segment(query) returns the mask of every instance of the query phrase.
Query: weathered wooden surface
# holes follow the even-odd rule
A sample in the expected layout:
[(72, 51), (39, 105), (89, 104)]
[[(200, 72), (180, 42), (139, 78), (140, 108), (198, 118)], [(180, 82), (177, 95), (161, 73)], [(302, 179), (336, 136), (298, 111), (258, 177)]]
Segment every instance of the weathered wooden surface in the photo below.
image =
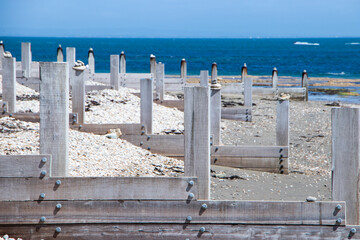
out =
[(333, 108), (331, 113), (332, 117), (332, 178), (332, 196), (333, 200), (339, 200), (346, 201), (348, 207), (347, 212), (347, 220), (349, 224), (355, 225), (359, 225), (360, 221), (359, 210), (360, 212), (359, 182), (360, 178), (359, 174), (360, 166), (360, 108)]
[[(2, 192), (8, 193), (0, 195), (0, 201), (14, 201), (39, 200), (40, 193), (45, 193), (45, 200), (99, 200), (114, 199), (119, 200), (148, 199), (146, 200), (157, 199), (186, 200), (190, 192), (195, 195), (194, 199), (197, 199), (197, 192), (198, 188), (196, 178), (192, 177), (187, 178), (183, 177), (176, 178), (172, 177), (161, 177), (157, 178), (151, 177), (65, 177), (37, 178), (0, 178), (1, 188)], [(189, 182), (194, 180), (194, 185), (190, 187)], [(61, 181), (60, 185), (56, 184), (57, 179)], [(0, 202), (0, 207), (4, 205)]]
[(112, 89), (114, 88), (110, 85), (86, 85), (85, 87), (85, 91), (88, 92), (97, 90), (95, 91), (98, 91), (108, 89)]
[[(7, 113), (3, 113), (0, 117), (5, 117), (9, 116), (22, 121), (31, 122), (40, 122), (40, 113)], [(69, 123), (72, 124), (74, 119), (74, 114), (76, 115), (76, 113), (70, 113), (69, 114)], [(0, 109), (1, 111), (1, 106)]]
[(119, 88), (119, 55), (110, 55), (110, 85), (116, 90), (120, 89)]
[(75, 70), (71, 69), (72, 73), (73, 77), (74, 76), (72, 84), (72, 111), (76, 113), (77, 113), (77, 123), (82, 125), (85, 121), (85, 100), (86, 102), (85, 93), (85, 76), (86, 72), (84, 71)]
[(164, 100), (164, 87), (165, 87), (164, 83), (165, 69), (165, 65), (162, 63), (158, 63), (156, 66), (156, 77), (155, 75), (156, 83), (155, 81), (156, 89), (155, 87), (156, 93), (156, 100)]
[(80, 124), (82, 125), (76, 124), (74, 125), (70, 124), (70, 128), (76, 130), (83, 132), (94, 133), (94, 134), (103, 135), (107, 134), (109, 130), (114, 129), (120, 129), (123, 135), (127, 135), (128, 134), (137, 136), (138, 135), (140, 136), (142, 130), (141, 125), (142, 124)]
[(278, 70), (275, 68), (274, 67), (272, 74), (272, 88), (277, 88), (278, 86)]
[(307, 70), (304, 70), (302, 76), (301, 83), (301, 87), (304, 88), (305, 88), (305, 101), (308, 101), (308, 86), (309, 88), (308, 79), (308, 75), (306, 71)]
[(68, 172), (68, 153), (69, 149), (68, 145), (69, 113), (69, 80), (68, 63), (56, 62), (40, 62), (41, 73), (40, 94), (40, 154), (52, 154), (52, 167), (51, 171), (53, 176), (67, 176)]
[(66, 50), (66, 61), (68, 64), (68, 68), (69, 80), (70, 88), (72, 85), (72, 77), (73, 79), (72, 73), (73, 75), (72, 67), (74, 67), (76, 60), (76, 48), (72, 47), (67, 47)]
[[(47, 177), (50, 175), (51, 155), (0, 155), (0, 178), (7, 177)], [(47, 171), (45, 175), (41, 174), (43, 170)]]
[(243, 107), (235, 107), (233, 108), (222, 108), (221, 111), (221, 118), (224, 119), (237, 120), (248, 121), (252, 121), (252, 112), (251, 108)]
[(207, 70), (204, 70), (200, 71), (200, 86), (203, 87), (207, 87), (209, 84), (209, 75)]
[(141, 79), (140, 90), (141, 97), (140, 101), (141, 107), (140, 118), (140, 122), (145, 128), (145, 132), (148, 134), (152, 134), (153, 130), (153, 100), (153, 79)]
[(8, 103), (4, 101), (0, 101), (0, 117), (6, 116), (10, 115), (8, 113)]
[(180, 76), (180, 78), (185, 79), (185, 83), (186, 82), (187, 76), (187, 63), (185, 59), (183, 59), (181, 60), (180, 73), (181, 71)]
[[(39, 62), (35, 62), (31, 61), (30, 76), (31, 77), (39, 78)], [(16, 64), (16, 74), (17, 78), (20, 77), (24, 77), (23, 75), (22, 66), (22, 62), (17, 61)]]
[(120, 55), (120, 73), (124, 73), (122, 74), (126, 73), (126, 56), (124, 52), (122, 51)]
[(89, 70), (90, 74), (94, 74), (95, 72), (95, 59), (94, 52), (92, 48), (90, 48), (88, 52), (88, 60)]
[(243, 67), (242, 80), (243, 78), (244, 88), (244, 107), (248, 108), (252, 108), (252, 95), (253, 91), (252, 82), (252, 78), (248, 77), (247, 76), (247, 68), (245, 67)]
[[(210, 91), (210, 109), (211, 107), (210, 114), (211, 119), (210, 121), (211, 127), (210, 127), (213, 145), (220, 145), (221, 141), (221, 119), (222, 115), (221, 106), (221, 89), (219, 88), (214, 88), (211, 84)], [(215, 83), (213, 84), (216, 84), (216, 80)]]
[(230, 145), (226, 146), (222, 145), (223, 146), (212, 146), (211, 148), (211, 152), (212, 156), (233, 156), (244, 157), (253, 158), (251, 157), (258, 158), (269, 158), (273, 157), (278, 158), (281, 156), (285, 158), (288, 157), (288, 151), (289, 147), (287, 146), (265, 146), (243, 145)]
[[(210, 91), (209, 87), (185, 87), (185, 93), (184, 97), (185, 101), (185, 111), (184, 115), (185, 129), (185, 175), (190, 176), (190, 175), (198, 177), (199, 191), (198, 197), (205, 200), (210, 199), (210, 122)], [(202, 84), (208, 86), (208, 82), (207, 71), (201, 71), (202, 79), (203, 79)]]
[[(246, 225), (224, 224), (191, 224), (185, 223), (176, 225), (172, 224), (110, 224), (69, 224), (47, 225), (43, 224), (14, 226), (12, 225), (0, 226), (0, 232), (2, 235), (6, 234), (32, 240), (55, 238), (60, 240), (77, 239), (81, 240), (96, 239), (116, 240), (121, 239), (136, 239), (151, 240), (156, 239), (173, 240), (196, 239), (214, 239), (218, 240), (249, 239), (309, 239), (316, 240), (325, 239), (329, 240), (348, 239), (360, 239), (360, 226), (346, 226), (346, 227), (295, 225)], [(56, 227), (61, 227), (61, 233), (55, 233)], [(354, 228), (358, 232), (354, 234), (349, 233)], [(199, 231), (202, 226), (205, 230), (204, 234)]]
[(3, 101), (8, 103), (8, 107), (7, 111), (11, 113), (16, 112), (16, 59), (11, 57), (12, 58), (3, 58), (2, 61), (3, 70), (2, 75), (2, 99)]
[[(346, 225), (344, 220), (339, 224), (335, 223), (338, 218), (345, 219), (345, 206), (345, 202), (284, 202), (250, 201), (207, 201), (183, 200), (179, 201), (169, 200), (154, 201), (149, 200), (143, 201), (136, 200), (90, 201), (47, 201), (46, 195), (44, 201), (26, 201), (0, 202), (0, 207), (1, 211), (0, 220), (0, 224), (38, 224), (41, 216), (47, 216), (45, 224), (80, 223), (135, 223), (182, 224), (186, 223), (190, 224), (252, 224), (275, 225), (309, 225), (342, 226)], [(159, 186), (152, 186), (151, 189), (157, 189), (165, 193)], [(336, 211), (337, 204), (343, 205), (343, 209)], [(61, 209), (56, 210), (55, 205), (61, 203)], [(192, 216), (191, 222), (186, 220), (187, 216)], [(206, 204), (207, 208), (202, 208), (202, 204)], [(139, 188), (147, 191), (145, 186)], [(167, 188), (172, 192), (175, 190)], [(161, 187), (165, 187), (162, 183)]]
[(22, 42), (21, 45), (21, 52), (22, 76), (26, 77), (27, 78), (31, 76), (31, 66), (32, 58), (31, 47), (31, 43), (29, 42)]
[(284, 100), (280, 100), (277, 105), (277, 109), (276, 128), (276, 145), (281, 146), (289, 146), (289, 123), (290, 125), (289, 118), (290, 114), (289, 113), (289, 102), (288, 100), (282, 101)]
[(59, 47), (57, 49), (57, 62), (63, 62), (64, 60), (63, 50), (60, 44)]
[(27, 78), (21, 77), (17, 77), (16, 80), (19, 83), (36, 91), (39, 92), (39, 89), (40, 81), (39, 77), (33, 77)]

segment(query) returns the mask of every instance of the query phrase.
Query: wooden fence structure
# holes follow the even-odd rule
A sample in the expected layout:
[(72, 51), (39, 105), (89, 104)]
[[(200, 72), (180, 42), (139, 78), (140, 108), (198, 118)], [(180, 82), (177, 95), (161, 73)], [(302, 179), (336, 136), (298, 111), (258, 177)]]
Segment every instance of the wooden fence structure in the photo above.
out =
[[(306, 202), (302, 201), (212, 201), (210, 196), (211, 118), (211, 92), (207, 82), (201, 82), (200, 86), (185, 87), (185, 158), (185, 177), (170, 178), (160, 177), (71, 177), (67, 176), (67, 136), (69, 121), (67, 116), (69, 84), (67, 63), (40, 63), (41, 72), (40, 125), (40, 155), (26, 155), (0, 156), (0, 188), (2, 193), (0, 197), (0, 234), (7, 234), (25, 239), (87, 239), (91, 238), (106, 239), (130, 238), (135, 239), (242, 239), (265, 238), (288, 239), (301, 238), (322, 239), (360, 239), (358, 223), (352, 221), (349, 212), (356, 210), (349, 208), (343, 200)], [(358, 172), (359, 152), (359, 132), (360, 118), (359, 109), (334, 109), (333, 114), (333, 127), (341, 127), (333, 132), (333, 149), (341, 151), (334, 154), (335, 165), (333, 183), (334, 189), (343, 187), (351, 191), (346, 196), (355, 196), (355, 208), (359, 206), (358, 191), (350, 188), (347, 184), (358, 183), (359, 175), (352, 179), (348, 171)], [(355, 162), (356, 169), (349, 169), (343, 176), (344, 160)], [(352, 136), (343, 143), (336, 140), (347, 134)], [(346, 181), (338, 180), (344, 186), (336, 185), (339, 177), (349, 176)]]

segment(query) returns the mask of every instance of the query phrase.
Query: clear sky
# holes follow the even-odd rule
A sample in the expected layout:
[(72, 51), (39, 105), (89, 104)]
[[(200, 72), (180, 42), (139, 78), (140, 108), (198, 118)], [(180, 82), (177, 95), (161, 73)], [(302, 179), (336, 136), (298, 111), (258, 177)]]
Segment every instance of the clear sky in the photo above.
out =
[(191, 37), (195, 38), (202, 37), (218, 38), (223, 37), (239, 38), (258, 37), (360, 37), (360, 0), (85, 0), (0, 0), (0, 36), (43, 36), (66, 37)]

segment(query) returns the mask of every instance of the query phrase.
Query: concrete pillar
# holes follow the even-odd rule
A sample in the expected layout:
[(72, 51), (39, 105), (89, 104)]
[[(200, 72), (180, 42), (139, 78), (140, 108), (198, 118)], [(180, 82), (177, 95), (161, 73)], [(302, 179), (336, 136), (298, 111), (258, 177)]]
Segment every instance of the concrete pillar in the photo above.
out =
[(77, 113), (77, 123), (80, 124), (84, 124), (85, 120), (85, 100), (86, 102), (85, 95), (85, 77), (86, 73), (85, 69), (80, 70), (78, 69), (71, 69), (72, 73), (73, 77), (74, 76), (72, 88), (72, 111), (73, 113)]
[(63, 50), (60, 44), (59, 45), (57, 49), (57, 62), (63, 62), (64, 60)]
[(68, 145), (69, 127), (69, 74), (68, 63), (64, 62), (40, 62), (40, 125), (40, 154), (51, 154), (52, 156), (51, 176), (56, 177), (64, 177), (68, 175), (68, 167), (69, 163), (68, 158), (69, 149)]
[(31, 47), (31, 43), (29, 42), (25, 42), (21, 43), (21, 55), (22, 69), (23, 77), (29, 78), (31, 74), (31, 66), (32, 60)]
[(180, 78), (184, 79), (184, 82), (186, 82), (187, 76), (187, 63), (184, 57), (181, 61), (181, 71)]
[(123, 50), (120, 55), (120, 72), (121, 74), (125, 74), (126, 72), (126, 56)]
[(115, 90), (119, 90), (119, 55), (110, 55), (110, 84)]
[(308, 101), (308, 86), (309, 88), (308, 83), (308, 75), (306, 70), (304, 70), (302, 74), (301, 86), (304, 88), (305, 88), (305, 101)]
[(156, 64), (156, 74), (155, 79), (156, 77), (156, 84), (155, 82), (156, 88), (156, 99), (161, 101), (164, 100), (164, 84), (165, 70), (165, 66), (163, 63), (159, 62), (160, 63)]
[(146, 135), (147, 134), (152, 134), (153, 132), (153, 79), (141, 79), (140, 82), (140, 91), (141, 105), (140, 122), (145, 128)]
[(2, 60), (2, 70), (3, 68), (2, 77), (2, 100), (6, 102), (8, 102), (8, 112), (11, 113), (15, 113), (16, 111), (16, 58), (10, 57), (4, 57)]
[(89, 70), (90, 74), (94, 74), (95, 72), (95, 61), (94, 52), (92, 48), (90, 48), (88, 52), (88, 60)]

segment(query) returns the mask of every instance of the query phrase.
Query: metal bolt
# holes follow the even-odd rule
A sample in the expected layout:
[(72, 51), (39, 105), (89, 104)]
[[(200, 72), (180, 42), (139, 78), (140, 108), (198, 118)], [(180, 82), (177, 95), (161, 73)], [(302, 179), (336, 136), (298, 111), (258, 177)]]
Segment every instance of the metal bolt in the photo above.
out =
[(142, 130), (141, 135), (145, 134), (145, 131), (143, 131)]
[(140, 146), (144, 145), (143, 144), (142, 140), (140, 143)]
[(57, 209), (61, 209), (62, 207), (63, 206), (59, 203), (55, 205), (57, 206), (56, 207)]
[(192, 180), (190, 180), (188, 184), (191, 186), (193, 186), (194, 185), (194, 181)]
[(14, 114), (9, 114), (9, 117), (12, 117), (13, 115)]
[(350, 232), (353, 234), (355, 234), (357, 232), (356, 228), (351, 228)]
[(143, 125), (141, 125), (141, 129), (144, 129), (146, 127)]
[(280, 158), (283, 158), (283, 154), (280, 154)]
[(342, 218), (339, 218), (335, 221), (340, 224), (342, 223)]
[(151, 147), (146, 148), (149, 150), (151, 150)]
[(60, 233), (61, 231), (61, 227), (56, 227), (55, 231), (56, 233)]
[(339, 204), (336, 205), (336, 210), (341, 210), (342, 208), (343, 207)]
[(47, 170), (42, 170), (41, 173), (42, 176), (45, 176), (47, 172), (45, 171)]
[(186, 220), (188, 221), (192, 221), (192, 217), (191, 216), (187, 216)]
[(60, 185), (61, 184), (61, 180), (57, 180), (56, 183), (56, 185)]
[(46, 221), (46, 217), (44, 216), (43, 215), (40, 219), (41, 222), (45, 222)]
[(82, 125), (79, 125), (79, 128), (82, 128)]
[(207, 204), (203, 203), (205, 204), (202, 204), (201, 208), (203, 209), (207, 209)]
[(215, 150), (216, 153), (218, 151), (218, 147), (216, 147)]
[(147, 140), (149, 141), (151, 137), (149, 136), (147, 136)]
[(280, 148), (280, 152), (284, 151), (283, 150), (283, 148)]
[(189, 193), (188, 198), (192, 199), (193, 197), (194, 199), (194, 194), (193, 193)]
[(45, 198), (45, 193), (41, 193), (40, 196), (40, 198)]
[(206, 227), (201, 227), (199, 231), (202, 233), (204, 233), (206, 229), (204, 228)]
[(46, 163), (47, 162), (47, 158), (45, 157), (44, 156), (41, 160), (42, 163)]

